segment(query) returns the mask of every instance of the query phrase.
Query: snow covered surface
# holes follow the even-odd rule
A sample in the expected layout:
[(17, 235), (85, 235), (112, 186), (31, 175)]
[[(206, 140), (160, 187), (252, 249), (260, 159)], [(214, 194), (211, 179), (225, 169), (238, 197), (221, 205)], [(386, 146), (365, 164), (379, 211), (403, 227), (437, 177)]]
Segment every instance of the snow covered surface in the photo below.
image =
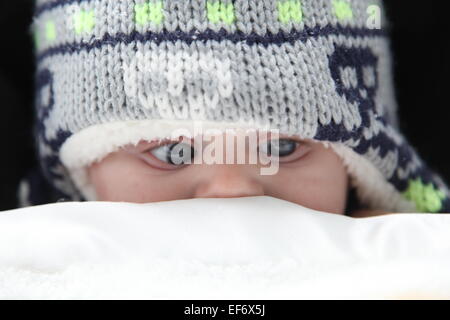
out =
[(450, 298), (450, 215), (404, 214), (358, 219), (314, 211), (286, 201), (269, 197), (247, 197), (223, 199), (192, 199), (142, 204), (94, 202), (81, 203), (75, 202), (61, 203), (0, 212), (0, 299), (317, 299), (333, 299)]

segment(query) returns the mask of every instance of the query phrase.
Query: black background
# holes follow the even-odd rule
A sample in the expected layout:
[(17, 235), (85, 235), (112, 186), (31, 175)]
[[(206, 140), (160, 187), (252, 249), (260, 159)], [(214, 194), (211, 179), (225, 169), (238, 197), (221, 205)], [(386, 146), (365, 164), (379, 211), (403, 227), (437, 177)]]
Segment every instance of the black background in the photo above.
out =
[[(450, 152), (446, 152), (450, 126), (449, 119), (450, 113), (448, 103), (450, 91), (450, 53), (447, 45), (450, 23), (447, 14), (445, 1), (412, 1), (386, 0), (387, 15), (391, 24), (392, 45), (394, 56), (394, 74), (399, 105), (401, 130), (431, 168), (442, 174), (446, 180), (450, 182)], [(0, 1), (0, 180), (0, 211), (16, 207), (16, 191), (19, 180), (36, 162), (31, 132), (33, 89), (33, 71), (34, 73), (32, 42), (28, 29), (32, 19), (32, 0)]]

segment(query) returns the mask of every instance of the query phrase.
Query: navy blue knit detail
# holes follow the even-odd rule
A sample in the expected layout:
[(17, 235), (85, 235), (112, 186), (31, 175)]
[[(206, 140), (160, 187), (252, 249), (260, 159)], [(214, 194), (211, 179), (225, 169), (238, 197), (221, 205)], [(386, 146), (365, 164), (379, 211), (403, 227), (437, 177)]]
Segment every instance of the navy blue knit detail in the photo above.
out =
[(47, 180), (42, 176), (42, 172), (38, 169), (34, 169), (26, 178), (30, 191), (29, 195), (28, 202), (33, 205), (39, 205), (48, 203), (53, 201), (52, 193)]
[[(59, 154), (59, 150), (62, 145), (72, 134), (72, 133), (65, 131), (60, 130), (57, 134), (56, 138), (50, 140), (45, 138), (44, 139), (47, 146), (51, 148), (52, 154), (46, 156), (42, 156), (41, 161), (41, 165), (43, 169), (47, 174), (50, 181), (54, 181), (57, 179), (64, 179), (64, 176), (58, 173), (53, 172), (51, 169), (56, 167), (60, 164), (60, 160), (58, 154)], [(42, 133), (40, 137), (42, 138), (44, 134)]]
[(441, 211), (440, 209), (439, 213), (450, 213), (450, 198), (447, 197), (444, 201), (443, 200)]
[(292, 30), (290, 33), (282, 32), (274, 34), (269, 32), (263, 36), (254, 33), (248, 34), (240, 32), (231, 33), (222, 28), (217, 32), (210, 29), (200, 32), (194, 29), (188, 33), (178, 30), (171, 32), (164, 30), (160, 32), (155, 32), (149, 31), (145, 33), (141, 33), (134, 31), (129, 34), (119, 33), (113, 36), (107, 33), (100, 39), (93, 40), (88, 42), (82, 42), (66, 44), (47, 49), (38, 55), (38, 64), (45, 58), (60, 54), (70, 54), (102, 48), (104, 46), (110, 45), (153, 42), (159, 45), (164, 42), (174, 42), (181, 41), (189, 45), (197, 41), (207, 42), (208, 41), (230, 41), (235, 44), (244, 42), (250, 46), (257, 45), (262, 45), (266, 47), (270, 45), (281, 45), (287, 43), (293, 43), (297, 41), (304, 42), (312, 38), (324, 37), (332, 35), (342, 35), (348, 37), (375, 37), (386, 36), (385, 30), (329, 26), (322, 27), (306, 28), (301, 31)]
[[(344, 46), (336, 46), (334, 53), (329, 58), (330, 71), (335, 83), (338, 94), (345, 97), (351, 103), (367, 100), (368, 103), (373, 104), (378, 87), (378, 74), (376, 71), (378, 68), (378, 59), (372, 51), (368, 48), (351, 48)], [(349, 68), (347, 67), (354, 69), (357, 76), (357, 87), (346, 88), (342, 82), (340, 72), (341, 68)], [(364, 83), (363, 67), (371, 67), (375, 70), (374, 79), (374, 84), (369, 86)], [(361, 91), (366, 92), (366, 96), (362, 96)]]
[[(36, 86), (35, 88), (36, 92), (38, 119), (41, 121), (47, 119), (54, 105), (54, 95), (53, 78), (53, 74), (48, 69), (44, 69), (37, 74), (36, 79)], [(46, 87), (48, 87), (48, 101), (42, 101), (42, 90)]]
[[(363, 124), (355, 130), (349, 131), (346, 129), (343, 123), (337, 124), (333, 122), (327, 125), (319, 127), (314, 139), (321, 140), (327, 140), (335, 142), (358, 141), (358, 145), (352, 148), (358, 154), (363, 155), (367, 153), (369, 148), (378, 149), (378, 156), (383, 158), (387, 156), (388, 152), (397, 152), (398, 156), (398, 162), (397, 167), (406, 170), (408, 166), (411, 162), (416, 152), (406, 141), (399, 145), (385, 131), (381, 131), (376, 135), (367, 140), (362, 132), (371, 126), (370, 113), (374, 114), (377, 120), (387, 128), (391, 125), (384, 118), (378, 115), (375, 107), (376, 95), (378, 89), (379, 77), (377, 73), (378, 67), (378, 58), (374, 55), (369, 48), (352, 48), (344, 46), (336, 46), (335, 52), (330, 56), (329, 61), (330, 71), (335, 83), (337, 93), (352, 103), (357, 103)], [(432, 171), (419, 159), (420, 165), (407, 177), (402, 179), (398, 177), (397, 170), (388, 180), (399, 192), (403, 192), (407, 190), (411, 179), (415, 179), (419, 178), (425, 184), (433, 184), (436, 188), (438, 187), (434, 179)], [(341, 73), (344, 68), (351, 68), (355, 73), (357, 80), (357, 84), (349, 87), (345, 86)], [(370, 85), (364, 82), (363, 69), (369, 67), (374, 70), (373, 81)]]
[(29, 205), (40, 205), (53, 203), (58, 202), (62, 200), (68, 201), (73, 200), (68, 196), (61, 192), (49, 183), (47, 179), (43, 175), (41, 168), (35, 167), (28, 173), (23, 182), (25, 182), (28, 186), (29, 193), (26, 200)]
[[(55, 104), (53, 83), (54, 79), (52, 72), (47, 69), (43, 69), (36, 75), (35, 84), (36, 91), (35, 98), (36, 115), (33, 129), (35, 141), (35, 146), (44, 143), (50, 150), (50, 154), (41, 155), (39, 164), (42, 175), (46, 180), (47, 184), (51, 185), (56, 181), (60, 181), (65, 178), (62, 174), (54, 171), (54, 169), (59, 167), (62, 168), (59, 157), (59, 150), (62, 145), (72, 134), (71, 132), (60, 130), (57, 132), (55, 137), (51, 139), (47, 138), (45, 130), (45, 124)], [(58, 191), (56, 187), (53, 186), (52, 194), (55, 194), (59, 197), (70, 198), (70, 196)], [(49, 194), (44, 192), (38, 193), (34, 192), (40, 197), (45, 194)], [(45, 183), (41, 181), (34, 183), (41, 185)], [(44, 101), (43, 97), (47, 97), (47, 101)], [(32, 199), (33, 201), (37, 201), (37, 199)], [(33, 175), (36, 179), (36, 174)], [(38, 179), (33, 180), (38, 181)]]

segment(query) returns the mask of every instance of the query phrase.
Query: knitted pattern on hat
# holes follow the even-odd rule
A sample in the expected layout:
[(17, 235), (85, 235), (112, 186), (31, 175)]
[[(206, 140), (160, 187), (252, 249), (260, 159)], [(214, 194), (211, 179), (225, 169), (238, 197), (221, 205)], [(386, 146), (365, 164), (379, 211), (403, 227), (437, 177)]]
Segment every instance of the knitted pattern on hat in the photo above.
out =
[[(63, 0), (37, 0), (33, 27), (36, 43), (37, 74), (36, 79), (36, 139), (43, 173), (51, 185), (67, 198), (73, 200), (96, 199), (86, 173), (87, 166), (128, 143), (136, 143), (143, 139), (166, 138), (175, 129), (200, 123), (206, 128), (236, 128), (279, 129), (281, 133), (327, 142), (344, 161), (359, 199), (366, 207), (394, 212), (450, 212), (449, 190), (440, 177), (430, 170), (398, 130), (396, 104), (393, 90), (389, 44), (381, 2), (372, 0)], [(26, 192), (22, 192), (23, 203), (32, 203)]]

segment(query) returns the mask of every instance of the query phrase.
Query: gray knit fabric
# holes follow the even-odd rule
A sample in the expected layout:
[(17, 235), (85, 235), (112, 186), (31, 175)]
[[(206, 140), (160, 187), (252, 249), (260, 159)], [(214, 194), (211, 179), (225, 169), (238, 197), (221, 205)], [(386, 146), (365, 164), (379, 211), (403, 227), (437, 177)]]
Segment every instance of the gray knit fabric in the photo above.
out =
[[(59, 158), (60, 149), (67, 139), (88, 128), (100, 124), (133, 120), (163, 119), (237, 122), (254, 120), (288, 134), (298, 134), (306, 138), (343, 144), (369, 161), (396, 190), (420, 212), (443, 212), (449, 210), (449, 191), (442, 179), (430, 170), (398, 131), (397, 111), (392, 82), (390, 52), (381, 2), (370, 0), (151, 0), (123, 0), (119, 1), (97, 0), (37, 0), (33, 29), (36, 42), (37, 73), (36, 90), (36, 136), (43, 172), (55, 188), (73, 200), (83, 199)], [(380, 12), (381, 29), (375, 23)]]

